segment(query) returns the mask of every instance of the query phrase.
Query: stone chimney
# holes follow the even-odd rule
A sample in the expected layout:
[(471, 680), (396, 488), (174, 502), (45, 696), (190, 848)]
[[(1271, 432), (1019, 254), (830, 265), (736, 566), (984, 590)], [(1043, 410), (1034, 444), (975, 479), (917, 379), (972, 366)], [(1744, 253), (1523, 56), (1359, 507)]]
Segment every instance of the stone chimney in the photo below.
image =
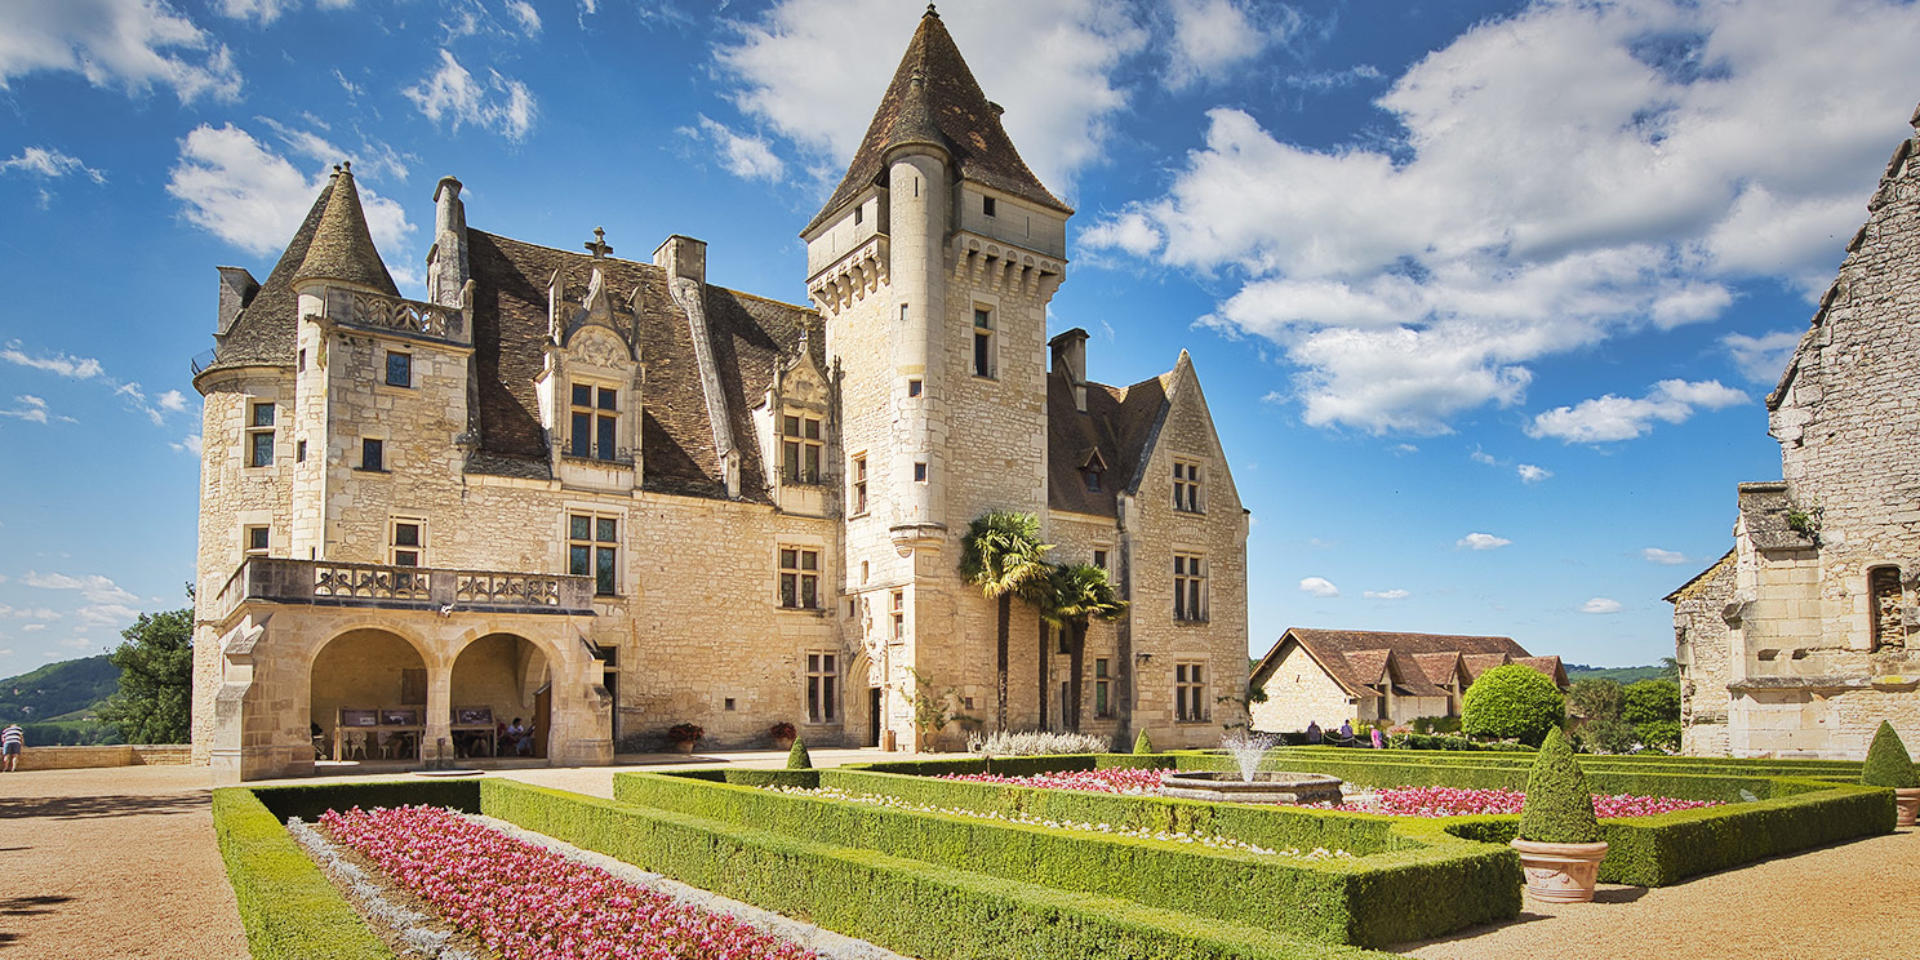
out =
[(653, 253), (652, 263), (666, 271), (670, 284), (673, 279), (687, 279), (704, 286), (705, 278), (706, 242), (676, 234), (669, 237)]
[(433, 246), (428, 255), (428, 298), (431, 302), (448, 307), (462, 307), (462, 292), (470, 277), (470, 266), (464, 204), (460, 197), (463, 184), (454, 177), (446, 176), (438, 180), (433, 197), (436, 207), (436, 232)]
[(259, 289), (260, 285), (246, 268), (223, 266), (215, 268), (220, 272), (220, 281), (216, 335), (224, 336), (229, 333), (238, 314), (251, 300)]
[(1083, 328), (1073, 328), (1058, 335), (1049, 341), (1052, 371), (1064, 375), (1072, 388), (1076, 410), (1082, 413), (1087, 412), (1086, 345), (1089, 335)]

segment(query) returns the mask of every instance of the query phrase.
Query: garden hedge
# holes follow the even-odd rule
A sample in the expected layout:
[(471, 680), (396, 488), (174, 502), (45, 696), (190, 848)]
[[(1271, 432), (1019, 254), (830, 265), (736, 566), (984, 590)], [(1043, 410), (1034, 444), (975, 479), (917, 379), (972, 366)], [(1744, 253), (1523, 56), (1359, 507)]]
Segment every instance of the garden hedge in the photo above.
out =
[(287, 832), (280, 819), (249, 788), (224, 788), (212, 792), (212, 810), (217, 841), (235, 896), (252, 957), (256, 960), (391, 960), (395, 955), (360, 919), (355, 911)]
[[(1141, 903), (1325, 942), (1376, 946), (1432, 937), (1518, 913), (1519, 865), (1510, 850), (1459, 840), (1428, 824), (1365, 815), (1329, 813), (932, 780), (927, 805), (983, 810), (982, 805), (946, 802), (958, 794), (1016, 796), (1036, 804), (993, 811), (1153, 829), (1206, 830), (1271, 847), (1341, 846), (1366, 856), (1340, 860), (1286, 860), (1169, 841), (1113, 836), (789, 794), (674, 774), (634, 773), (615, 777), (615, 796), (624, 802), (746, 826), (757, 825), (807, 841), (863, 849), (1065, 890), (1122, 897)], [(839, 776), (824, 770), (822, 784), (865, 793), (864, 783), (880, 778), (911, 789), (912, 778), (869, 773)], [(1347, 842), (1320, 828), (1345, 825)], [(1431, 897), (1434, 889), (1448, 890), (1449, 897)], [(1207, 822), (1216, 811), (1226, 822)]]
[(1090, 956), (1128, 960), (1389, 960), (1392, 956), (1360, 948), (1299, 939), (1261, 929), (1094, 894), (1066, 891), (879, 852), (818, 842), (767, 829), (491, 778), (482, 782), (482, 806), (487, 814), (699, 887), (811, 922), (924, 960), (1078, 960)]

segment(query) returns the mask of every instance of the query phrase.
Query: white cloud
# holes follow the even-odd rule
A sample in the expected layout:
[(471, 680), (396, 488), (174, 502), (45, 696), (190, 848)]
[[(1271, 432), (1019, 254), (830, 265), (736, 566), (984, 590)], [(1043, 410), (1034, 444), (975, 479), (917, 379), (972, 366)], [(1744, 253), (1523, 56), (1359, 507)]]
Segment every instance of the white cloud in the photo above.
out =
[(519, 24), (523, 31), (529, 36), (538, 35), (542, 29), (542, 21), (538, 13), (531, 4), (523, 0), (508, 0), (506, 8)]
[(715, 159), (730, 173), (742, 179), (762, 179), (774, 184), (784, 178), (784, 163), (772, 150), (767, 140), (761, 137), (742, 134), (704, 115), (699, 115), (697, 128), (680, 128), (679, 133), (697, 142), (710, 145), (715, 151)]
[(1680, 565), (1688, 562), (1688, 558), (1680, 552), (1650, 547), (1642, 551), (1643, 558), (1650, 562), (1661, 565)]
[(88, 638), (81, 636), (73, 636), (57, 641), (58, 645), (72, 649), (84, 649), (93, 645), (93, 641)]
[(1410, 596), (1409, 590), (1401, 589), (1390, 589), (1382, 591), (1375, 591), (1371, 590), (1363, 591), (1363, 596), (1370, 599), (1387, 600), (1399, 600)]
[(297, 6), (299, 0), (219, 0), (216, 7), (223, 16), (236, 19), (252, 19), (262, 26), (270, 24), (285, 12)]
[(95, 574), (76, 577), (56, 573), (42, 574), (35, 571), (30, 571), (20, 579), (23, 585), (41, 589), (78, 591), (87, 602), (94, 604), (123, 604), (138, 601), (136, 595), (119, 587), (114, 581), (104, 576)]
[[(1171, 18), (1170, 59), (1165, 78), (1168, 87), (1178, 90), (1202, 81), (1221, 79), (1232, 67), (1251, 59), (1273, 42), (1282, 42), (1299, 28), (1303, 19), (1290, 7), (1283, 4), (1268, 4), (1258, 7), (1235, 0), (1172, 0), (1165, 9)], [(1273, 12), (1276, 22), (1270, 25), (1258, 22), (1258, 10)]]
[(158, 397), (156, 403), (161, 410), (171, 412), (184, 412), (187, 408), (187, 403), (183, 394), (177, 390), (167, 390)]
[(47, 402), (43, 398), (32, 395), (19, 395), (14, 398), (16, 406), (10, 409), (0, 409), (0, 417), (44, 424), (49, 423), (49, 410)]
[[(310, 177), (304, 176), (291, 162), (266, 147), (244, 130), (229, 123), (219, 128), (201, 124), (181, 142), (180, 158), (172, 170), (167, 191), (185, 205), (184, 214), (189, 221), (250, 254), (263, 255), (280, 251), (292, 237), (328, 178), (325, 166)], [(415, 230), (401, 205), (357, 183), (362, 204), (375, 245), (391, 252), (406, 247), (405, 237)], [(389, 270), (393, 270), (394, 258), (387, 256)]]
[[(0, 617), (44, 621), (54, 621), (62, 618), (62, 614), (47, 608), (16, 608), (0, 603)], [(33, 629), (29, 626), (21, 629)]]
[(180, 441), (169, 444), (175, 451), (187, 452), (197, 457), (203, 453), (203, 438), (201, 434), (196, 433), (187, 435)]
[(20, 155), (0, 161), (0, 176), (14, 170), (36, 175), (43, 178), (56, 179), (78, 174), (83, 175), (97, 184), (103, 184), (107, 181), (104, 171), (89, 167), (79, 159), (56, 149), (35, 146), (23, 148)]
[(117, 627), (126, 625), (138, 618), (140, 610), (121, 604), (96, 604), (80, 608), (77, 612), (77, 616), (82, 623), (88, 626), (110, 626)]
[(1336, 585), (1324, 578), (1315, 576), (1302, 579), (1299, 583), (1299, 590), (1320, 598), (1338, 597), (1340, 591)]
[(454, 132), (465, 124), (495, 131), (514, 143), (524, 140), (538, 115), (537, 103), (525, 84), (490, 69), (488, 83), (482, 84), (447, 49), (441, 49), (439, 67), (415, 84), (400, 91), (433, 123), (446, 121)]
[(0, 348), (0, 359), (13, 364), (53, 373), (73, 379), (84, 380), (102, 376), (105, 370), (97, 359), (74, 356), (59, 352), (50, 355), (32, 356), (24, 352), (20, 340), (8, 341), (4, 348)]
[(1324, 91), (1351, 86), (1359, 83), (1380, 81), (1386, 77), (1379, 69), (1369, 64), (1359, 64), (1352, 67), (1336, 71), (1322, 71), (1290, 75), (1284, 81), (1290, 88), (1311, 91)]
[[(1151, 34), (1132, 20), (1127, 7), (1090, 0), (981, 0), (945, 23), (987, 95), (1006, 107), (1003, 122), (1026, 163), (1056, 194), (1071, 194), (1074, 173), (1103, 157), (1110, 117), (1127, 103), (1113, 76), (1120, 63), (1145, 48)], [(779, 0), (757, 19), (731, 23), (735, 39), (716, 50), (716, 64), (723, 79), (734, 84), (730, 97), (739, 109), (797, 147), (822, 179), (837, 177), (851, 157), (923, 9), (897, 0)], [(853, 48), (870, 55), (849, 55)]]
[(242, 83), (227, 47), (161, 0), (10, 0), (0, 32), (0, 89), (8, 89), (8, 80), (41, 71), (78, 73), (96, 88), (118, 87), (131, 94), (144, 94), (157, 84), (172, 88), (182, 104), (191, 102), (204, 94), (223, 100), (237, 99)]
[(1243, 109), (1211, 110), (1203, 144), (1178, 166), (1164, 195), (1108, 213), (1083, 235), (1101, 246), (1228, 281), (1233, 289), (1201, 322), (1232, 334), (1262, 337), (1282, 347), (1295, 372), (1286, 395), (1311, 425), (1434, 434), (1468, 411), (1523, 403), (1537, 362), (1628, 333), (1714, 319), (1732, 304), (1731, 283), (1764, 275), (1816, 292), (1831, 271), (1892, 146), (1909, 135), (1910, 91), (1920, 87), (1920, 7), (1891, 0), (1644, 0), (1599, 4), (1543, 1), (1480, 23), (1407, 69), (1375, 103), (1400, 124), (1401, 134), (1382, 146), (1371, 131), (1349, 142), (1314, 148), (1286, 142)]
[(1787, 364), (1803, 336), (1802, 332), (1789, 330), (1770, 332), (1757, 337), (1740, 334), (1728, 334), (1720, 339), (1735, 365), (1748, 380), (1769, 385), (1776, 383), (1783, 374)]
[(1673, 379), (1658, 382), (1643, 398), (1626, 398), (1610, 394), (1584, 401), (1572, 407), (1563, 406), (1538, 414), (1526, 428), (1528, 434), (1536, 438), (1554, 437), (1568, 443), (1603, 443), (1635, 438), (1650, 431), (1655, 420), (1678, 424), (1690, 419), (1696, 408), (1715, 410), (1748, 402), (1748, 397), (1743, 392), (1722, 385), (1717, 380), (1693, 382)]
[(1468, 455), (1473, 462), (1490, 466), (1497, 465), (1499, 461), (1493, 456), (1480, 449), (1477, 448)]
[(1519, 477), (1523, 483), (1532, 484), (1541, 482), (1552, 477), (1552, 472), (1535, 464), (1517, 464), (1516, 470)]
[(48, 628), (46, 623), (29, 623), (20, 627), (21, 632), (26, 633), (43, 631)]
[(1600, 597), (1594, 597), (1585, 602), (1580, 608), (1580, 612), (1587, 614), (1603, 615), (1617, 613), (1622, 609), (1622, 604), (1618, 601), (1610, 598)]
[(1512, 544), (1511, 540), (1482, 532), (1473, 532), (1456, 541), (1456, 547), (1479, 551), (1496, 549)]

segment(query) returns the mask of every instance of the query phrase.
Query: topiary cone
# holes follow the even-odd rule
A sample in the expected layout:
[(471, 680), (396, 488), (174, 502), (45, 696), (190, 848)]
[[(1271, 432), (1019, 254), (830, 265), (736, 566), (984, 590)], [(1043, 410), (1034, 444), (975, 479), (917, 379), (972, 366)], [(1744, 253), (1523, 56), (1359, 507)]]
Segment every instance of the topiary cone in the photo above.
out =
[(1548, 733), (1531, 768), (1518, 833), (1512, 845), (1519, 853), (1529, 895), (1545, 902), (1591, 902), (1599, 865), (1607, 850), (1584, 775), (1563, 732), (1556, 727)]
[(1133, 748), (1133, 754), (1138, 755), (1152, 754), (1156, 752), (1155, 748), (1148, 732), (1143, 728), (1136, 738)]
[(787, 769), (812, 769), (810, 754), (802, 740), (796, 738), (790, 750), (786, 766)]
[(1905, 746), (1889, 722), (1883, 721), (1871, 742), (1862, 771), (1861, 782), (1865, 785), (1894, 788), (1896, 800), (1896, 826), (1914, 826), (1920, 817), (1920, 771), (1917, 771)]

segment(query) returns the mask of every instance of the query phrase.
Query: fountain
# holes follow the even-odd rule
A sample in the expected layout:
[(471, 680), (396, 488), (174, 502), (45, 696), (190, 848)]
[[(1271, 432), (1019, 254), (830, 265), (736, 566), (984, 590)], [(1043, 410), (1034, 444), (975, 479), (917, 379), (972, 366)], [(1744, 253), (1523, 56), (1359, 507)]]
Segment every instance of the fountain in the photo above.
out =
[(1341, 779), (1325, 775), (1257, 770), (1265, 752), (1277, 743), (1273, 737), (1236, 732), (1223, 739), (1222, 746), (1234, 759), (1238, 770), (1238, 779), (1233, 779), (1236, 771), (1169, 771), (1162, 775), (1159, 795), (1168, 797), (1221, 802), (1300, 804), (1342, 801)]

